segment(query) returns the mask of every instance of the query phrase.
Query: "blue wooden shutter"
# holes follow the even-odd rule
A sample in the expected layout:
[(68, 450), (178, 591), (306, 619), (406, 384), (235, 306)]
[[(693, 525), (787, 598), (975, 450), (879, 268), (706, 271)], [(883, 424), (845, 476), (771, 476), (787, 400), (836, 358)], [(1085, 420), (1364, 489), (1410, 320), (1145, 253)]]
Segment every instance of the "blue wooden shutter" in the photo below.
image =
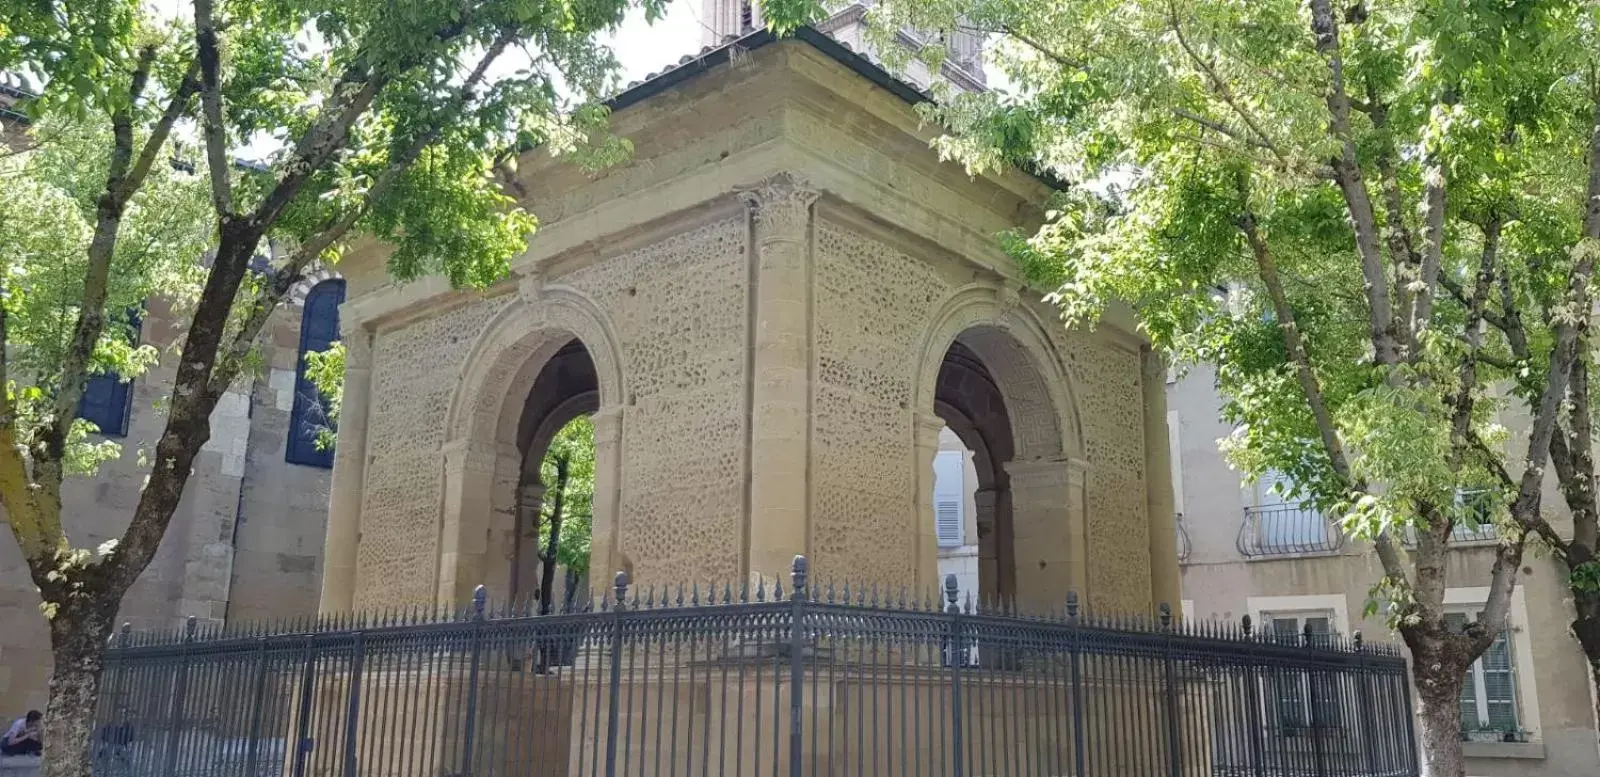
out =
[[(78, 406), (78, 417), (95, 424), (99, 428), (100, 434), (110, 437), (124, 437), (128, 431), (132, 394), (132, 382), (124, 380), (113, 371), (89, 376)], [(134, 343), (138, 342), (142, 326), (142, 316), (138, 309), (128, 311), (127, 320), (131, 338)]]
[(306, 376), (306, 354), (324, 351), (339, 339), (338, 307), (345, 299), (345, 282), (341, 279), (329, 279), (318, 284), (307, 294), (302, 317), (294, 398), (290, 419), (286, 459), (290, 463), (327, 468), (332, 468), (333, 452), (331, 447), (319, 451), (316, 441), (320, 428), (334, 426), (326, 416), (324, 399), (317, 388)]

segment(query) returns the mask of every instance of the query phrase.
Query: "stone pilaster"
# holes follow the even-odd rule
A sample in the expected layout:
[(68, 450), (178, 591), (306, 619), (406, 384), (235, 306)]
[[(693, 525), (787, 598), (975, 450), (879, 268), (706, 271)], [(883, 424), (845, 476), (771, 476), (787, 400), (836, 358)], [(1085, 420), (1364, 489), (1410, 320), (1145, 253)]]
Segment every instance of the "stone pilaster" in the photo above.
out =
[(1041, 612), (1059, 608), (1070, 590), (1086, 594), (1087, 580), (1086, 538), (1084, 528), (1082, 467), (1070, 460), (1042, 459), (1006, 464), (1013, 509), (1011, 548), (1013, 552), (1016, 602), (1026, 612)]
[(443, 446), (445, 477), (444, 507), (437, 589), (437, 603), (449, 606), (462, 606), (471, 600), (474, 589), (488, 579), (488, 565), (492, 563), (489, 546), (494, 512), (493, 497), (496, 474), (503, 470), (500, 459), (520, 457), (515, 446), (459, 439)]
[(939, 449), (939, 438), (945, 422), (933, 413), (916, 413), (914, 417), (914, 459), (917, 470), (916, 486), (917, 522), (913, 529), (916, 540), (917, 558), (917, 573), (914, 581), (918, 590), (926, 590), (936, 584), (942, 590), (943, 583), (938, 579), (938, 544), (934, 502), (935, 482), (935, 462)]
[[(610, 582), (615, 571), (625, 571), (632, 575), (632, 562), (621, 555), (618, 548), (620, 491), (622, 479), (622, 458), (623, 406), (603, 407), (591, 416), (595, 440), (595, 476), (596, 489), (593, 495), (590, 573), (590, 580)], [(649, 520), (650, 516), (639, 516), (639, 520)]]
[(974, 495), (975, 522), (977, 527), (978, 561), (978, 580), (979, 594), (984, 597), (993, 597), (1000, 591), (998, 531), (998, 513), (1000, 492), (993, 487), (977, 489)]
[(1177, 612), (1181, 599), (1181, 584), (1178, 564), (1177, 533), (1167, 421), (1165, 385), (1166, 364), (1162, 356), (1147, 347), (1141, 352), (1145, 466), (1146, 478), (1152, 608), (1166, 602)]
[(514, 540), (516, 544), (512, 563), (511, 594), (514, 600), (521, 601), (533, 595), (539, 581), (539, 541), (538, 528), (540, 524), (542, 504), (547, 488), (543, 483), (534, 481), (521, 483), (518, 488)]
[(344, 334), (346, 349), (346, 365), (343, 402), (338, 427), (326, 530), (319, 611), (323, 613), (343, 613), (353, 610), (356, 581), (357, 556), (360, 537), (360, 520), (365, 482), (368, 412), (371, 401), (371, 334), (353, 321)]
[(798, 177), (784, 172), (740, 193), (750, 210), (754, 227), (751, 403), (749, 464), (751, 472), (747, 572), (768, 577), (787, 576), (794, 555), (809, 552), (808, 497), (810, 375), (811, 209), (819, 194)]

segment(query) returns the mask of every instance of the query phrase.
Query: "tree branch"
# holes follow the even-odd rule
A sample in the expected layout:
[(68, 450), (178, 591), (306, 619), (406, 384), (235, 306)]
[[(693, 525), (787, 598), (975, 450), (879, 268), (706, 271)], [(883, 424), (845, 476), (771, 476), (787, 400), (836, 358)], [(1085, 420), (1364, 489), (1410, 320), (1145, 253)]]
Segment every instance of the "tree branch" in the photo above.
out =
[(1270, 151), (1282, 167), (1288, 168), (1292, 167), (1288, 159), (1263, 129), (1261, 125), (1236, 97), (1227, 83), (1213, 67), (1193, 49), (1183, 31), (1178, 14), (1176, 4), (1169, 1), (1169, 17), (1177, 42), (1189, 58), (1210, 82), (1213, 93), (1235, 112), (1256, 137), (1259, 146)]
[(212, 0), (194, 0), (194, 10), (196, 29), (197, 61), (200, 72), (200, 89), (204, 132), (213, 208), (220, 218), (231, 218), (233, 201), (231, 186), (231, 171), (226, 148), (226, 136), (220, 90), (220, 51)]
[[(1256, 261), (1258, 272), (1268, 292), (1292, 364), (1318, 429), (1324, 449), (1335, 472), (1348, 492), (1362, 489), (1354, 478), (1338, 432), (1326, 403), (1320, 383), (1314, 371), (1278, 274), (1276, 263), (1267, 244), (1261, 235), (1255, 214), (1247, 206), (1238, 219), (1238, 227), (1248, 242)], [(1387, 577), (1397, 582), (1410, 584), (1399, 550), (1388, 533), (1383, 531), (1376, 540), (1375, 545)], [(1241, 178), (1241, 194), (1249, 199)]]
[(1328, 64), (1330, 79), (1326, 100), (1330, 114), (1330, 133), (1340, 142), (1340, 153), (1333, 161), (1336, 180), (1344, 196), (1353, 225), (1369, 302), (1370, 326), (1376, 361), (1383, 365), (1394, 365), (1398, 360), (1394, 318), (1388, 280), (1381, 259), (1375, 215), (1357, 157), (1355, 141), (1350, 126), (1350, 103), (1344, 80), (1344, 65), (1340, 48), (1338, 28), (1329, 0), (1310, 0), (1312, 27), (1316, 40), (1316, 50)]
[[(314, 173), (343, 146), (350, 127), (371, 104), (387, 77), (368, 77), (360, 67), (352, 66), (335, 90), (344, 100), (307, 129), (276, 188), (249, 219), (220, 219), (220, 245), (186, 338), (176, 378), (166, 428), (156, 447), (154, 466), (133, 518), (114, 552), (103, 562), (114, 585), (126, 589), (149, 562), (167, 528), (201, 446), (210, 438), (209, 415), (243, 363), (241, 358), (218, 358), (229, 315), (249, 259), (262, 235)], [(241, 342), (248, 349), (302, 267), (354, 226), (367, 204), (410, 163), (393, 159), (360, 206), (335, 219), (327, 230), (301, 247), (270, 285), (271, 298), (260, 297), (230, 346), (230, 355)], [(504, 30), (458, 93), (458, 109), (470, 99), (490, 64), (514, 37), (515, 30)], [(437, 122), (400, 157), (414, 160), (442, 128)]]

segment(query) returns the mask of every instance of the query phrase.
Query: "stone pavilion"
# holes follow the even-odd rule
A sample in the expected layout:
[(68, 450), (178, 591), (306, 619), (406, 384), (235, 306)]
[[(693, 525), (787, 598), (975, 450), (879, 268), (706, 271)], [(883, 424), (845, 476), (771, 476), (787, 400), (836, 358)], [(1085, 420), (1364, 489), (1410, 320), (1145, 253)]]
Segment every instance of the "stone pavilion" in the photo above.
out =
[(614, 98), (613, 128), (635, 144), (632, 162), (593, 176), (530, 153), (513, 188), (543, 224), (508, 280), (482, 293), (451, 292), (440, 280), (394, 286), (379, 248), (357, 252), (340, 264), (348, 295), (340, 314), (350, 362), (333, 477), (321, 605), (328, 612), (412, 603), (463, 604), (481, 583), (494, 595), (527, 595), (534, 555), (523, 530), (543, 495), (537, 466), (553, 433), (579, 413), (594, 417), (597, 461), (592, 567), (627, 571), (638, 585), (736, 581), (785, 575), (795, 553), (806, 554), (817, 578), (931, 590), (938, 572), (931, 478), (940, 429), (948, 426), (975, 455), (981, 588), (1030, 608), (1059, 608), (1070, 590), (1103, 611), (1144, 612), (1179, 599), (1162, 366), (1122, 309), (1091, 331), (1069, 331), (996, 244), (1000, 231), (1036, 228), (1054, 183), (1017, 170), (975, 176), (939, 159), (915, 107), (926, 96), (827, 34), (805, 29), (783, 41), (759, 31), (708, 49)]

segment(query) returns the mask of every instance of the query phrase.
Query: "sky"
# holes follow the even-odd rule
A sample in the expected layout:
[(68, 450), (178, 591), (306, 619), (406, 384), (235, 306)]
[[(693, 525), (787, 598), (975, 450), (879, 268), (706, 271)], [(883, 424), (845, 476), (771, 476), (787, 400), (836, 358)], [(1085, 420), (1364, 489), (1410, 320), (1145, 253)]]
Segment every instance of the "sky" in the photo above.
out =
[(642, 10), (635, 9), (615, 34), (605, 41), (615, 50), (622, 67), (622, 79), (625, 84), (646, 78), (649, 74), (662, 70), (666, 65), (676, 63), (681, 57), (699, 52), (706, 29), (702, 22), (703, 11), (701, 0), (673, 0), (668, 3), (665, 16), (652, 24), (645, 23)]

